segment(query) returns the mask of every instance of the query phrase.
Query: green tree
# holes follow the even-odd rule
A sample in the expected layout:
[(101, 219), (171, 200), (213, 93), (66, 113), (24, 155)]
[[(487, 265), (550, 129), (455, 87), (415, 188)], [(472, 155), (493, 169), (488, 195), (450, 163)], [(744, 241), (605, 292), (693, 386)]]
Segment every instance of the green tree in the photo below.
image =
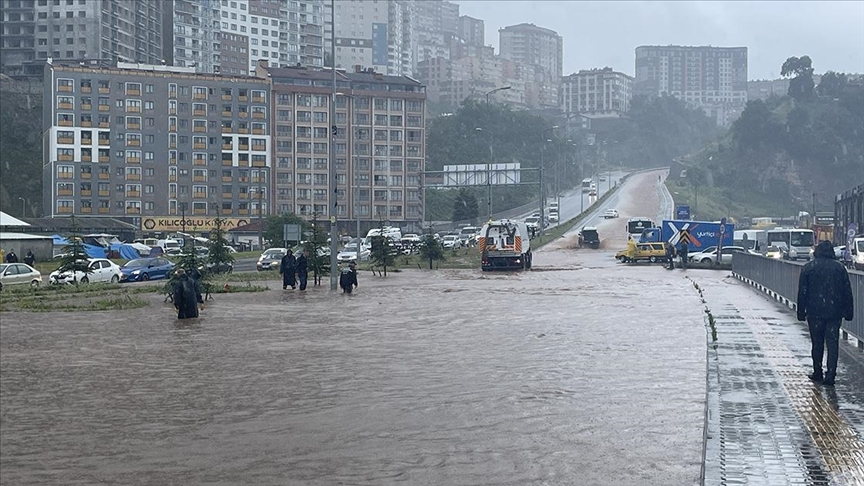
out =
[(781, 68), (781, 76), (791, 78), (788, 90), (788, 95), (794, 99), (799, 101), (811, 98), (814, 91), (814, 87), (812, 62), (809, 56), (805, 56), (799, 57), (789, 57), (783, 64)]
[(380, 233), (370, 238), (371, 247), (370, 252), (371, 252), (370, 259), (373, 267), (379, 267), (383, 268), (383, 275), (386, 276), (388, 267), (394, 267), (396, 262), (396, 257), (397, 251), (393, 242), (390, 238), (384, 235), (383, 226), (383, 222), (379, 227)]
[(60, 261), (60, 267), (57, 269), (61, 272), (71, 272), (73, 276), (73, 283), (78, 284), (77, 276), (79, 271), (84, 274), (81, 279), (82, 283), (87, 283), (89, 280), (88, 275), (93, 272), (89, 265), (88, 259), (89, 257), (85, 251), (83, 241), (80, 236), (80, 227), (72, 215), (70, 230), (69, 234), (64, 236), (67, 243), (63, 248), (63, 256)]
[(843, 94), (848, 84), (847, 74), (843, 73), (837, 73), (833, 71), (827, 71), (821, 78), (820, 82), (816, 89), (820, 96), (833, 97), (838, 97)]
[(284, 239), (284, 224), (298, 224), (301, 228), (301, 232), (308, 227), (308, 223), (297, 215), (293, 214), (283, 214), (281, 215), (271, 215), (266, 218), (262, 236), (269, 247), (280, 247), (285, 244)]
[(471, 223), (475, 223), (479, 215), (479, 208), (477, 199), (473, 192), (465, 188), (460, 188), (456, 200), (454, 201), (452, 221), (470, 221)]
[[(42, 152), (43, 148), (42, 131), (42, 92), (41, 85), (33, 85), (18, 91), (6, 91), (8, 85), (4, 82), (0, 100), (2, 100), (0, 112), (0, 175), (0, 206), (6, 211), (20, 217), (32, 217), (41, 215), (42, 189)], [(26, 215), (18, 212), (22, 206), (19, 196), (26, 199)]]
[(424, 235), (419, 248), (421, 258), (429, 260), (429, 269), (432, 270), (433, 266), (433, 261), (441, 261), (445, 260), (444, 250), (441, 244), (434, 236), (431, 231)]
[(314, 216), (309, 227), (307, 239), (297, 249), (305, 249), (308, 253), (308, 261), (307, 265), (313, 276), (313, 281), (316, 286), (321, 284), (322, 275), (329, 275), (330, 269), (330, 256), (326, 249), (328, 246), (328, 230), (326, 221), (318, 221), (317, 216)]
[(229, 249), (229, 243), (225, 237), (226, 233), (224, 223), (224, 219), (218, 217), (213, 221), (214, 225), (213, 229), (210, 233), (210, 238), (208, 244), (208, 268), (212, 271), (219, 273), (230, 271), (233, 267), (234, 258)]

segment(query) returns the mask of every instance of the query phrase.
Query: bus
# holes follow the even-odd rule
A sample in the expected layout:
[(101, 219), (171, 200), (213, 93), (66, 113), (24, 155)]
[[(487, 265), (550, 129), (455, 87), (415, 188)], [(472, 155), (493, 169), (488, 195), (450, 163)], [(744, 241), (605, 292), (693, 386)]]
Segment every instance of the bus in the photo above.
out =
[(629, 240), (631, 238), (638, 242), (642, 234), (645, 229), (651, 228), (655, 227), (653, 221), (645, 217), (636, 217), (628, 220), (626, 227), (627, 235)]
[(592, 186), (593, 182), (592, 178), (586, 178), (582, 180), (581, 187), (582, 192), (585, 193), (590, 191)]
[(802, 259), (810, 259), (814, 249), (815, 241), (814, 232), (809, 229), (775, 229), (767, 231), (767, 245), (772, 246), (784, 246), (787, 251), (787, 259), (793, 260)]

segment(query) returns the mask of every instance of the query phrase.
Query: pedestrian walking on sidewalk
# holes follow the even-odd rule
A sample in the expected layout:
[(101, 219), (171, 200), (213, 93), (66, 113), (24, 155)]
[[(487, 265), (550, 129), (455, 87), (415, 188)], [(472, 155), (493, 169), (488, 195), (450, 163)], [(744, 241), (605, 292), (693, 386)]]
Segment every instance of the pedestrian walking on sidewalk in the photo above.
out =
[(668, 240), (665, 244), (665, 248), (667, 263), (667, 269), (674, 269), (675, 248)]
[(280, 267), (279, 271), (283, 278), (283, 291), (289, 286), (294, 290), (296, 287), (296, 282), (295, 278), (296, 268), (296, 259), (293, 254), (292, 250), (288, 249), (286, 254), (282, 259), (280, 263)]
[(301, 254), (296, 260), (296, 266), (297, 274), (299, 282), (299, 290), (303, 291), (307, 288), (308, 274), (308, 251), (304, 249)]
[[(835, 255), (832, 244), (827, 241), (820, 241), (814, 252), (814, 259), (805, 265), (800, 274), (797, 301), (797, 319), (808, 323), (812, 343), (811, 352), (814, 373), (808, 375), (811, 380), (822, 383), (827, 386), (833, 386), (835, 382), (839, 347), (839, 329), (843, 318), (850, 322), (853, 318), (853, 296), (847, 271), (841, 263), (835, 260)], [(822, 366), (824, 351), (827, 346), (827, 372), (823, 375)]]

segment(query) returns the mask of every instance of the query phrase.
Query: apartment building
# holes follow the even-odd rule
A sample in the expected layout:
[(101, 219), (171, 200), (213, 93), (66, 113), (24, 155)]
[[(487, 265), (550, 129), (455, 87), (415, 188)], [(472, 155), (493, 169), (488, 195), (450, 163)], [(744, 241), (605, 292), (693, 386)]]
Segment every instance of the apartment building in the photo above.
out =
[(414, 60), (414, 69), (416, 73), (417, 64), (425, 60), (437, 57), (449, 57), (450, 50), (449, 45), (449, 40), (458, 34), (459, 26), (459, 5), (445, 0), (413, 1), (414, 17), (411, 27), (416, 53)]
[(561, 79), (563, 66), (563, 38), (554, 31), (528, 23), (524, 23), (505, 27), (499, 30), (500, 54), (502, 58), (537, 67), (539, 71), (545, 74), (551, 83), (557, 86), (557, 82)]
[(50, 60), (44, 67), (44, 123), (43, 207), (47, 216), (68, 215), (96, 215), (123, 219), (152, 230), (145, 222), (184, 215), (205, 217), (246, 218), (255, 214), (267, 214), (270, 200), (268, 187), (271, 167), (271, 142), (269, 116), (269, 86), (266, 80), (250, 77), (234, 77), (196, 74), (194, 68), (120, 63), (115, 66), (92, 64), (64, 64)]
[(463, 41), (466, 45), (473, 46), (485, 46), (485, 25), (483, 20), (463, 15), (458, 18), (458, 26), (457, 37)]
[[(269, 68), (262, 66), (256, 73), (271, 82), (274, 118), (275, 162), (273, 185), (276, 213), (293, 213), (307, 219), (337, 217), (341, 228), (353, 233), (357, 218), (361, 220), (364, 230), (377, 226), (383, 221), (399, 226), (422, 220), (421, 176), (425, 163), (425, 87), (407, 76), (390, 76), (372, 72), (347, 72), (337, 69), (335, 120), (329, 120), (332, 71), (300, 67), (286, 68)], [(337, 188), (334, 201), (329, 189), (329, 151), (334, 150)]]
[(641, 46), (636, 48), (634, 95), (660, 96), (664, 94), (680, 98), (692, 106), (701, 108), (720, 125), (729, 125), (743, 110), (747, 101), (747, 47), (680, 46)]
[(561, 86), (561, 110), (567, 113), (579, 113), (594, 117), (620, 117), (629, 111), (629, 106), (632, 95), (632, 85), (635, 78), (607, 67), (601, 69), (581, 70), (563, 78)]
[(163, 58), (163, 19), (171, 4), (162, 0), (138, 0), (134, 2), (119, 0), (0, 0), (3, 14), (2, 57), (0, 68), (5, 73), (13, 75), (41, 74), (42, 64), (49, 58), (60, 60), (102, 59), (111, 62), (123, 61), (159, 64)]
[[(337, 69), (353, 70), (355, 66), (373, 69), (378, 72), (396, 76), (412, 75), (415, 67), (416, 45), (416, 33), (414, 27), (416, 16), (416, 6), (412, 0), (382, 0), (378, 1), (340, 1), (335, 3), (335, 16), (336, 42), (335, 65)], [(325, 16), (329, 24), (330, 14), (330, 6), (328, 1), (325, 5)], [(328, 34), (325, 44), (325, 50), (329, 53), (330, 38)]]

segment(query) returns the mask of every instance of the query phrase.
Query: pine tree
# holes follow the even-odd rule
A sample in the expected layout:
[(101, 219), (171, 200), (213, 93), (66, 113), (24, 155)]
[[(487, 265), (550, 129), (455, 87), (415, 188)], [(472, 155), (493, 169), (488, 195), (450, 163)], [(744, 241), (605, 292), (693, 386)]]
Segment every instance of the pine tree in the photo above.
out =
[(394, 267), (396, 262), (396, 257), (397, 251), (391, 239), (384, 234), (384, 226), (382, 221), (379, 227), (380, 233), (370, 238), (371, 246), (371, 252), (370, 259), (373, 266), (379, 266), (383, 268), (383, 275), (387, 276), (387, 266)]
[(209, 250), (207, 260), (210, 271), (216, 273), (222, 273), (226, 272), (230, 273), (233, 269), (234, 258), (231, 253), (229, 248), (229, 244), (225, 236), (224, 218), (216, 218), (214, 221), (214, 227), (210, 234), (210, 240), (208, 243)]
[(67, 245), (64, 246), (63, 251), (64, 255), (60, 262), (60, 267), (57, 269), (61, 272), (71, 272), (73, 277), (73, 281), (77, 286), (78, 282), (77, 276), (78, 272), (85, 273), (82, 278), (85, 282), (89, 281), (88, 274), (92, 273), (88, 260), (89, 257), (84, 248), (83, 242), (80, 236), (80, 229), (73, 215), (71, 221), (70, 233), (64, 237), (67, 241)]

